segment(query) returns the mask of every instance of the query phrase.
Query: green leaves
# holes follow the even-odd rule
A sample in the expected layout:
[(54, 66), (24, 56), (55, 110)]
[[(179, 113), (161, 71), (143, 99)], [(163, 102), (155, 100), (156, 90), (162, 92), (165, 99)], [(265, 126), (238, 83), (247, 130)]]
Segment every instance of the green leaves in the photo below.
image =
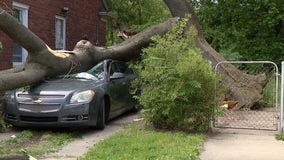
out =
[(256, 0), (246, 1), (224, 0), (218, 0), (218, 3), (213, 3), (212, 1), (206, 0), (198, 7), (197, 13), (204, 33), (209, 43), (227, 59), (232, 60), (270, 60), (280, 64), (279, 56), (284, 56), (284, 36), (283, 24), (284, 18), (283, 14), (284, 10), (282, 0)]
[[(157, 127), (173, 129), (192, 130), (206, 130), (211, 111), (211, 107), (215, 104), (215, 83), (220, 77), (213, 72), (209, 62), (203, 58), (200, 52), (195, 45), (195, 31), (192, 27), (185, 36), (183, 30), (183, 29), (188, 18), (183, 20), (178, 24), (163, 37), (157, 36), (152, 39), (156, 44), (143, 50), (143, 60), (134, 67), (140, 76), (136, 83), (141, 89), (141, 94), (138, 98), (143, 107), (147, 119)], [(191, 118), (191, 122), (187, 120)]]
[(137, 33), (146, 28), (165, 21), (172, 16), (171, 15), (167, 7), (162, 0), (111, 0), (107, 0), (109, 9), (112, 15), (115, 17), (110, 24), (112, 25), (108, 27), (108, 36), (107, 40), (109, 45), (120, 42), (117, 36), (117, 30), (125, 30), (129, 32)]

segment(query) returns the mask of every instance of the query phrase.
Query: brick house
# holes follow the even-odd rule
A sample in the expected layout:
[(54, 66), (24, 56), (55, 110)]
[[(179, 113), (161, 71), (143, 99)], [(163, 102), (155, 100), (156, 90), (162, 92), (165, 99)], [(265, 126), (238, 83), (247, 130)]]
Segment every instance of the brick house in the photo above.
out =
[[(61, 49), (72, 50), (76, 43), (80, 40), (87, 37), (89, 41), (96, 45), (101, 46), (105, 45), (106, 22), (103, 17), (107, 14), (107, 7), (104, 0), (1, 0), (0, 5), (2, 8), (9, 12), (23, 24), (38, 36), (48, 45), (53, 49)], [(17, 45), (6, 35), (0, 31), (0, 40), (4, 46), (1, 54), (0, 52), (0, 70), (11, 68), (24, 62), (28, 53), (21, 47)]]

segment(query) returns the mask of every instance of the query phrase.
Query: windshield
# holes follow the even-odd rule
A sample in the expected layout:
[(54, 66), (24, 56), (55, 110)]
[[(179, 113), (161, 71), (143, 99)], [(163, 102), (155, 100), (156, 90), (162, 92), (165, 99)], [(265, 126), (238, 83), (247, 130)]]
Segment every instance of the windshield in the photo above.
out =
[(62, 79), (71, 79), (69, 78), (83, 79), (98, 80), (98, 77), (96, 77), (93, 75), (86, 72), (83, 72), (75, 74), (63, 75), (57, 76), (57, 78)]
[(99, 63), (92, 68), (88, 71), (86, 72), (96, 77), (100, 80), (101, 80), (105, 79), (104, 64), (102, 61), (101, 63)]
[(93, 75), (86, 72), (82, 72), (82, 73), (75, 74), (75, 78), (85, 79), (98, 80), (98, 77), (96, 77)]
[(104, 75), (104, 69), (102, 61), (101, 63), (100, 63), (96, 65), (92, 68), (86, 72), (83, 72), (75, 74), (61, 75), (56, 78), (64, 78), (62, 79), (69, 78), (85, 79), (94, 80), (103, 80), (105, 76)]

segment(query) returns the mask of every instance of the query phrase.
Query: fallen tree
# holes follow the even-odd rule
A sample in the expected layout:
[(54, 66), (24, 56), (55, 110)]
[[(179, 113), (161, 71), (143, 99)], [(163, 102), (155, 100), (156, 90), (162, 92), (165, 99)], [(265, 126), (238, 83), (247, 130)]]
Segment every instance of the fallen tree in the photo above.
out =
[[(151, 37), (156, 34), (163, 35), (179, 20), (179, 17), (183, 17), (187, 13), (191, 14), (191, 18), (188, 22), (184, 32), (191, 26), (193, 26), (197, 29), (196, 44), (201, 50), (204, 58), (208, 59), (214, 67), (219, 62), (226, 60), (208, 44), (203, 35), (198, 20), (190, 3), (185, 0), (164, 0), (174, 17), (163, 23), (150, 27), (143, 31), (133, 36), (120, 44), (104, 48), (95, 46), (88, 41), (82, 40), (77, 43), (72, 51), (65, 51), (53, 50), (46, 45), (43, 41), (28, 29), (23, 26), (8, 13), (4, 10), (0, 8), (0, 29), (18, 44), (25, 48), (28, 52), (28, 56), (26, 62), (22, 65), (11, 69), (5, 70), (0, 72), (0, 92), (36, 83), (48, 77), (52, 77), (61, 74), (67, 74), (80, 72), (88, 69), (101, 60), (111, 58), (126, 61), (137, 59), (140, 55), (142, 48), (146, 47), (152, 42)], [(243, 73), (232, 65), (228, 64), (226, 65), (222, 65), (221, 72), (224, 76), (223, 82), (226, 84), (230, 84), (228, 92), (225, 97), (226, 100), (234, 100), (239, 102), (237, 108), (240, 108), (245, 105), (251, 107), (262, 98), (263, 89), (267, 82), (267, 79), (265, 75), (248, 75)]]

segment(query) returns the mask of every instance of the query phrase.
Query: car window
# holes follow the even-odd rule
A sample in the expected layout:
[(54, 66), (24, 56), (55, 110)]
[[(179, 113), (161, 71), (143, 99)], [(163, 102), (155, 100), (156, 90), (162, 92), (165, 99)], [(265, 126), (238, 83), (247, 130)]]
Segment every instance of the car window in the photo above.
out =
[(110, 75), (111, 75), (115, 72), (119, 72), (124, 74), (126, 75), (133, 74), (133, 71), (128, 67), (126, 63), (120, 62), (114, 62), (111, 64)]
[(91, 74), (101, 80), (103, 80), (105, 76), (104, 75), (104, 63), (102, 62), (96, 65), (88, 71), (86, 72), (90, 74)]
[(128, 65), (125, 71), (126, 76), (127, 75), (134, 74), (134, 72), (130, 67), (129, 69)]

